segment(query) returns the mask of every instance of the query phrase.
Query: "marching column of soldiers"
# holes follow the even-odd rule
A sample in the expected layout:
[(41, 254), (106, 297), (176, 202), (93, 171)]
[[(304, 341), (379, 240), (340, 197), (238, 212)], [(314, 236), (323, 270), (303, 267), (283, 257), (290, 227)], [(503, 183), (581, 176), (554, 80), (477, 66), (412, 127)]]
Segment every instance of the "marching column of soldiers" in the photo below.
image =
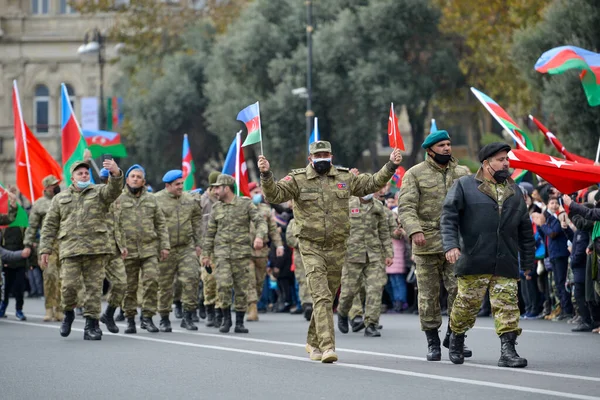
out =
[[(359, 174), (354, 170), (334, 166), (331, 143), (322, 140), (311, 144), (307, 167), (290, 171), (282, 180), (275, 181), (267, 158), (258, 156), (261, 185), (252, 184), (253, 199), (236, 196), (235, 178), (214, 171), (209, 177), (209, 187), (203, 195), (183, 191), (183, 171), (171, 170), (164, 175), (165, 189), (155, 194), (146, 191), (145, 169), (136, 163), (124, 173), (112, 159), (103, 160), (102, 184), (90, 183), (90, 165), (84, 161), (72, 163), (70, 185), (61, 193), (57, 177), (44, 177), (44, 197), (35, 203), (24, 242), (27, 248), (38, 250), (47, 290), (45, 321), (62, 320), (60, 335), (68, 337), (75, 317), (74, 308), (83, 305), (85, 321), (84, 340), (102, 340), (101, 321), (111, 333), (119, 333), (114, 314), (121, 307), (127, 321), (126, 334), (136, 334), (135, 316), (141, 308), (140, 328), (152, 332), (172, 332), (170, 316), (175, 299), (183, 311), (181, 328), (198, 331), (198, 308), (208, 327), (215, 327), (222, 333), (249, 333), (243, 321), (258, 321), (257, 302), (261, 297), (270, 246), (280, 258), (286, 245), (290, 247), (304, 316), (310, 322), (305, 347), (311, 360), (329, 363), (337, 361), (333, 313), (334, 300), (341, 285), (336, 324), (342, 333), (348, 333), (351, 320), (353, 332), (365, 328), (365, 337), (381, 337), (379, 321), (383, 291), (387, 280), (386, 267), (393, 263), (392, 234), (403, 227), (412, 242), (419, 288), (418, 304), (421, 327), (426, 334), (429, 362), (441, 360), (439, 330), (442, 324), (439, 301), (440, 284), (447, 289), (450, 320), (443, 345), (450, 348), (451, 360), (456, 363), (473, 354), (464, 344), (464, 332), (472, 326), (471, 316), (476, 300), (454, 312), (452, 308), (457, 292), (455, 264), (461, 265), (460, 250), (447, 248), (457, 231), (447, 227), (447, 237), (439, 228), (446, 195), (458, 180), (470, 173), (452, 157), (450, 137), (445, 130), (431, 133), (421, 146), (427, 151), (428, 159), (405, 172), (399, 199), (398, 214), (392, 213), (379, 199), (378, 193), (390, 180), (403, 159), (399, 149), (393, 151), (388, 162), (376, 174)], [(514, 340), (519, 333), (518, 321), (507, 320), (501, 333), (502, 366), (526, 366), (514, 349)], [(283, 236), (278, 230), (269, 205), (287, 203), (294, 215)], [(489, 151), (480, 171), (489, 186), (500, 190), (515, 183), (485, 169), (495, 153)], [(110, 293), (103, 313), (101, 303), (104, 278), (110, 282)], [(476, 276), (472, 278), (487, 285), (498, 280)], [(173, 296), (177, 281), (181, 289), (180, 300)], [(503, 282), (512, 288), (512, 269)], [(159, 328), (153, 322), (154, 314), (159, 313)], [(503, 308), (515, 306), (505, 298)], [(468, 278), (459, 278), (458, 296), (463, 282)]]

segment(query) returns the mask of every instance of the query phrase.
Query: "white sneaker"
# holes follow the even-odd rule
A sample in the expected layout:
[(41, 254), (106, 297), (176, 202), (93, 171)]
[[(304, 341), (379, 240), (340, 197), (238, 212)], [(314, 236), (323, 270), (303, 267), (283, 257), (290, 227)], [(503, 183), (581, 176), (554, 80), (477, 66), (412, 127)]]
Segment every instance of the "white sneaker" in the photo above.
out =
[(321, 362), (324, 363), (332, 363), (337, 361), (338, 360), (338, 356), (337, 355), (333, 349), (329, 349), (324, 351), (321, 358)]
[(314, 361), (321, 361), (322, 359), (322, 355), (323, 355), (319, 349), (312, 346), (308, 344), (306, 344), (305, 348), (307, 352), (308, 354), (309, 352), (309, 358)]

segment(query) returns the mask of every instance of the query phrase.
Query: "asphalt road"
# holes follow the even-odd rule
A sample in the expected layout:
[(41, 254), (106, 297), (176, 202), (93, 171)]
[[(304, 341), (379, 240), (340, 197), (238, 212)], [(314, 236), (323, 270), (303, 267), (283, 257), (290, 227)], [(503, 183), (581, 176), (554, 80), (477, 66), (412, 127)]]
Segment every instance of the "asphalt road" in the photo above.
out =
[[(382, 338), (365, 338), (362, 333), (337, 334), (338, 364), (326, 364), (310, 361), (304, 349), (307, 322), (297, 315), (261, 314), (259, 322), (245, 323), (251, 334), (220, 334), (215, 328), (206, 328), (201, 322), (199, 332), (181, 330), (178, 319), (174, 324), (174, 332), (151, 334), (138, 328), (137, 335), (111, 334), (105, 330), (102, 341), (82, 341), (84, 320), (78, 316), (68, 339), (60, 337), (57, 323), (42, 323), (43, 300), (26, 300), (25, 309), (28, 321), (19, 323), (12, 312), (0, 322), (0, 399), (207, 399), (385, 399), (396, 397), (411, 399), (550, 399), (555, 398), (600, 399), (600, 335), (588, 333), (570, 333), (571, 326), (563, 322), (522, 321), (523, 333), (518, 340), (518, 353), (529, 360), (528, 368), (515, 370), (497, 367), (500, 343), (493, 330), (493, 318), (481, 318), (465, 340), (475, 355), (460, 366), (451, 364), (444, 348), (442, 362), (425, 362), (426, 343), (424, 334), (419, 330), (418, 317), (411, 315), (382, 315)], [(122, 332), (125, 323), (119, 323)]]

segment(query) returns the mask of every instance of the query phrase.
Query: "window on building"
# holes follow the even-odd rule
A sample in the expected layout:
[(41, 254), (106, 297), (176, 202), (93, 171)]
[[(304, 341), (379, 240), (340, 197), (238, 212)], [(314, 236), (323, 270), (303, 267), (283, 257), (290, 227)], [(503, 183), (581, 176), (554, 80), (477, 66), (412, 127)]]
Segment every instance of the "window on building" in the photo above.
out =
[(50, 99), (48, 87), (44, 85), (37, 85), (35, 89), (34, 104), (34, 113), (35, 129), (36, 133), (48, 133), (49, 129), (49, 103)]
[(63, 14), (73, 14), (76, 12), (70, 5), (70, 0), (60, 0), (60, 13)]
[(51, 0), (31, 0), (32, 4), (31, 9), (32, 10), (32, 14), (37, 14), (39, 15), (44, 14), (48, 14), (49, 10), (49, 1)]

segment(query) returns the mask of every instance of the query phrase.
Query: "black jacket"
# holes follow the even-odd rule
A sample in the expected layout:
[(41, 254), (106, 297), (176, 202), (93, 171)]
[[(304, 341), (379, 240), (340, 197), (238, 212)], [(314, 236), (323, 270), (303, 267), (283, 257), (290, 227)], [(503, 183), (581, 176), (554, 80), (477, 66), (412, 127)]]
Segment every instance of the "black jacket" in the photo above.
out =
[[(444, 202), (441, 219), (441, 228), (444, 252), (461, 247), (461, 255), (455, 266), (456, 276), (486, 274), (519, 279), (519, 255), (521, 260), (521, 268), (526, 271), (535, 265), (535, 243), (532, 225), (525, 202), (517, 185), (511, 179), (507, 186), (501, 211), (492, 193), (487, 193), (488, 186), (483, 183), (481, 169), (476, 176), (465, 176), (456, 181), (448, 193)], [(459, 232), (463, 242), (462, 249), (459, 240)]]

